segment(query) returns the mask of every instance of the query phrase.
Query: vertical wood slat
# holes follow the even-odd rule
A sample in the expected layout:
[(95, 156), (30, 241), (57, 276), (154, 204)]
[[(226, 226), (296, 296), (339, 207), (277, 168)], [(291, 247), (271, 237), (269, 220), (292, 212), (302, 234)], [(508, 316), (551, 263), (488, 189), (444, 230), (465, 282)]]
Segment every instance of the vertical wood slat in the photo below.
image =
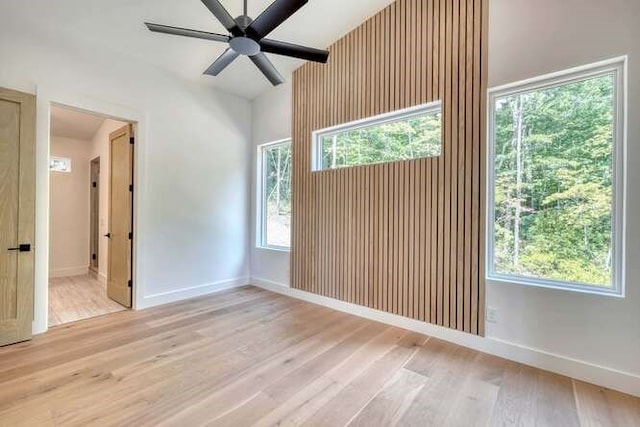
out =
[[(480, 213), (472, 216), (472, 234), (480, 236), (479, 223), (481, 213), (479, 212), (480, 206), (479, 200), (480, 196), (480, 184), (479, 186), (480, 175), (479, 166), (480, 168), (479, 154), (481, 135), (480, 136), (481, 128), (479, 123), (480, 117), (480, 109), (474, 108), (473, 113), (473, 131), (474, 139), (472, 147), (473, 161), (472, 211)], [(474, 0), (474, 67), (473, 71), (474, 75), (473, 92), (474, 103), (481, 103), (480, 91), (481, 67), (480, 61), (481, 49), (481, 39), (480, 35), (481, 23), (481, 0)], [(478, 309), (479, 285), (472, 288), (472, 296), (471, 325), (472, 333), (478, 333)], [(479, 254), (480, 248), (479, 239), (472, 239), (472, 260), (471, 267), (473, 276), (479, 275)]]
[(486, 184), (486, 166), (487, 147), (486, 143), (487, 127), (487, 107), (486, 109), (488, 94), (488, 40), (489, 16), (489, 8), (488, 1), (483, 1), (481, 7), (481, 25), (479, 38), (481, 38), (480, 50), (480, 73), (481, 77), (480, 86), (480, 131), (479, 141), (480, 161), (479, 169), (480, 173), (479, 189), (480, 199), (479, 224), (480, 227), (478, 240), (479, 242), (478, 259), (479, 265), (478, 299), (477, 297), (478, 307), (476, 311), (478, 329), (477, 334), (484, 336), (485, 332), (485, 309), (486, 303), (485, 288), (486, 284), (484, 279), (486, 274), (485, 251), (486, 228), (484, 226), (486, 223), (486, 196), (485, 192)]
[[(465, 232), (464, 228), (465, 210), (465, 150), (466, 132), (465, 128), (466, 102), (462, 101), (458, 103), (458, 121), (459, 147), (457, 165), (458, 179), (457, 177), (458, 189), (458, 197), (457, 204), (458, 208), (457, 223), (457, 250), (456, 254), (457, 276), (457, 289), (456, 326), (458, 330), (464, 330), (465, 324), (465, 309), (464, 304), (469, 302), (465, 292), (464, 259), (464, 252)], [(466, 17), (467, 13), (466, 6), (466, 0), (460, 0), (459, 29), (460, 33), (459, 42), (459, 74), (458, 89), (462, 94), (466, 87)]]
[[(477, 334), (484, 334), (483, 234), (485, 131), (487, 0), (398, 0), (330, 47), (331, 57), (326, 65), (306, 64), (294, 73), (293, 94), (293, 175), (291, 280), (294, 288)], [(316, 130), (435, 100), (442, 100), (443, 139), (441, 157), (311, 173), (311, 133)]]
[[(438, 323), (437, 315), (438, 301), (437, 271), (438, 259), (437, 249), (439, 240), (438, 236), (437, 219), (438, 206), (437, 201), (437, 181), (439, 165), (439, 159), (433, 163), (432, 173), (431, 204), (430, 212), (431, 216), (431, 280), (429, 283), (431, 290), (431, 303), (430, 322), (436, 324)], [(440, 52), (439, 9), (439, 1), (433, 0), (429, 3), (433, 5), (433, 11), (430, 17), (433, 27), (432, 33), (433, 45), (433, 60), (429, 67), (432, 71), (433, 75), (432, 80), (432, 99), (439, 99), (439, 56)]]
[[(468, 130), (465, 136), (465, 212), (469, 212), (472, 206), (472, 167), (473, 123), (473, 64), (474, 56), (473, 52), (474, 46), (473, 40), (474, 36), (473, 26), (474, 22), (473, 14), (474, 6), (474, 0), (466, 0), (467, 8), (467, 15), (466, 19), (467, 31), (467, 43), (466, 58), (467, 64), (465, 93), (467, 94), (466, 98), (465, 115), (465, 128)], [(464, 263), (465, 277), (465, 298), (464, 302), (465, 310), (465, 314), (464, 331), (471, 331), (471, 304), (473, 280), (471, 267), (472, 247), (471, 243), (473, 239), (472, 231), (472, 215), (467, 213), (465, 216), (465, 239), (464, 243), (465, 247)]]
[(438, 177), (437, 222), (438, 261), (437, 282), (437, 324), (441, 325), (445, 325), (444, 306), (446, 305), (445, 296), (446, 290), (444, 280), (444, 241), (446, 237), (444, 234), (445, 223), (444, 210), (445, 201), (444, 196), (444, 183), (446, 154), (448, 149), (447, 104), (445, 88), (446, 78), (445, 74), (446, 54), (446, 4), (448, 0), (440, 0), (439, 17), (439, 27), (440, 31), (439, 40), (439, 63), (435, 64), (439, 69), (438, 95), (439, 99), (443, 100), (443, 144), (441, 157), (438, 160)]
[[(432, 321), (430, 316), (432, 304), (431, 287), (431, 272), (432, 268), (431, 261), (431, 231), (432, 215), (431, 198), (432, 172), (434, 165), (433, 159), (427, 159), (425, 162), (427, 166), (424, 172), (424, 179), (425, 191), (421, 193), (422, 195), (424, 222), (424, 228), (422, 232), (424, 235), (424, 256), (421, 261), (425, 268), (424, 275), (421, 282), (421, 287), (424, 288), (424, 298), (422, 302), (424, 312), (420, 319), (428, 322)], [(433, 99), (433, 59), (434, 55), (433, 18), (433, 1), (428, 1), (423, 5), (422, 24), (423, 42), (426, 47), (426, 54), (421, 55), (423, 71), (423, 75), (426, 79), (423, 85), (421, 103)]]
[[(450, 172), (449, 180), (450, 184), (449, 192), (450, 196), (450, 252), (446, 255), (449, 259), (450, 274), (450, 296), (449, 300), (450, 304), (449, 309), (450, 316), (449, 326), (455, 330), (457, 326), (457, 211), (457, 179), (458, 175), (457, 162), (459, 141), (458, 137), (458, 104), (460, 103), (458, 97), (458, 83), (459, 75), (458, 62), (459, 54), (452, 54), (451, 57), (451, 125), (450, 125), (452, 133), (451, 157), (449, 166)], [(452, 25), (452, 52), (459, 53), (459, 4), (460, 0), (453, 0), (453, 10), (451, 15)]]

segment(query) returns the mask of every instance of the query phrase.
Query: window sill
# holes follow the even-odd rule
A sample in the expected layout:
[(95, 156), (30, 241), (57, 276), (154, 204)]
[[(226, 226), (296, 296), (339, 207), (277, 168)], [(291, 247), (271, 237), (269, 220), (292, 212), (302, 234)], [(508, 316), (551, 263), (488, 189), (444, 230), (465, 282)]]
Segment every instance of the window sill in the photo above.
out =
[(274, 252), (289, 253), (291, 252), (290, 248), (283, 247), (269, 246), (262, 246), (258, 245), (257, 247), (256, 245), (256, 249)]
[(486, 282), (490, 284), (496, 284), (517, 285), (537, 288), (541, 288), (562, 291), (576, 292), (589, 295), (611, 297), (622, 299), (626, 298), (623, 290), (611, 289), (593, 287), (585, 285), (569, 284), (565, 284), (548, 281), (544, 281), (511, 276), (507, 277), (495, 276), (486, 276)]

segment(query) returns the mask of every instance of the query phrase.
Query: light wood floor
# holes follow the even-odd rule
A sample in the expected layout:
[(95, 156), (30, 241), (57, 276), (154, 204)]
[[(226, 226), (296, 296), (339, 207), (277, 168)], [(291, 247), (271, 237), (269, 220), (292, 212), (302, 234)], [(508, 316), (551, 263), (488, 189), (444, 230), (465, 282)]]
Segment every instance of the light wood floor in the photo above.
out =
[(98, 280), (88, 275), (58, 278), (50, 278), (49, 283), (49, 326), (53, 326), (126, 310), (124, 307), (107, 297), (106, 285)]
[(294, 425), (317, 426), (473, 426), (480, 425), (595, 426), (640, 426), (640, 400), (629, 396), (480, 353), (423, 336), (249, 287), (140, 312), (127, 311), (58, 327), (32, 341), (0, 349), (0, 426), (72, 425), (167, 426), (247, 426)]

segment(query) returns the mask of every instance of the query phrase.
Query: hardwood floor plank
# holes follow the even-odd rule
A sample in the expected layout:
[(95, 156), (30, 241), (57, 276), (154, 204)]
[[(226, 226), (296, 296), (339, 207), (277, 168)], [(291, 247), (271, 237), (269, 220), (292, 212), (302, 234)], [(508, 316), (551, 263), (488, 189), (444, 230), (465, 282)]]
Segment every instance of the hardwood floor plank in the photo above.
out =
[(408, 334), (405, 330), (394, 328), (384, 328), (378, 335), (360, 347), (349, 356), (307, 386), (299, 390), (258, 421), (254, 426), (287, 425), (295, 426), (304, 424), (309, 417), (323, 406), (350, 382), (368, 368), (373, 363), (396, 346), (401, 344)]
[(350, 337), (349, 341), (344, 341), (327, 352), (320, 355), (310, 362), (302, 366), (279, 381), (265, 388), (264, 392), (276, 402), (286, 405), (288, 401), (301, 391), (306, 389), (305, 384), (312, 388), (317, 388), (316, 382), (320, 384), (321, 388), (323, 384), (331, 384), (339, 386), (341, 381), (354, 374), (344, 367), (355, 368), (352, 363), (348, 363), (354, 354), (363, 355), (358, 351), (370, 342), (376, 342), (376, 338), (372, 340), (370, 338), (383, 336), (384, 328), (379, 328), (379, 324), (374, 327), (363, 329), (358, 335)]
[(516, 425), (527, 426), (532, 425), (536, 425), (536, 401), (537, 379), (537, 369), (509, 362), (506, 368), (502, 384), (491, 421), (491, 425), (495, 426)]
[(383, 388), (351, 421), (348, 425), (352, 427), (387, 426), (391, 426), (396, 425), (404, 413), (411, 404), (427, 382), (427, 378), (421, 375), (405, 369), (400, 368), (394, 376)]
[(299, 390), (305, 384), (312, 380), (320, 377), (347, 358), (355, 351), (376, 335), (383, 331), (385, 327), (383, 325), (372, 323), (373, 324), (367, 325), (355, 334), (353, 334), (329, 350), (319, 355), (311, 361), (299, 367), (298, 369), (284, 377), (279, 381), (271, 385), (264, 390), (267, 394), (277, 401), (284, 402)]
[(306, 426), (344, 426), (369, 402), (404, 363), (416, 352), (417, 348), (398, 346), (374, 363), (365, 371), (352, 381), (325, 405), (304, 422)]
[(454, 406), (453, 406), (469, 374), (471, 364), (477, 353), (469, 349), (431, 339), (422, 347), (405, 367), (406, 368), (427, 378), (425, 385), (419, 392), (412, 404), (399, 420), (399, 425), (407, 426), (444, 425)]
[(575, 380), (573, 380), (577, 407), (581, 426), (586, 427), (612, 427), (617, 426), (640, 427), (640, 398), (638, 398), (626, 395), (594, 385)]
[(273, 405), (277, 406), (252, 425), (256, 427), (279, 426), (291, 426), (291, 427), (304, 425), (306, 420), (324, 405), (345, 386), (334, 379), (327, 376), (322, 376), (297, 393), (285, 402), (280, 403), (272, 399)]
[(616, 426), (613, 414), (612, 408), (609, 407), (606, 396), (603, 389), (597, 386), (578, 381), (574, 381), (574, 387), (579, 418), (583, 427), (612, 427)]
[[(258, 404), (252, 399), (220, 419), (215, 421), (210, 425), (234, 425), (233, 420), (244, 419), (245, 423), (252, 425), (277, 407), (279, 403), (284, 403), (302, 389), (320, 377), (357, 348), (365, 343), (384, 328), (378, 324), (372, 324), (366, 326), (329, 349), (263, 389), (258, 397)], [(271, 405), (264, 405), (263, 394), (270, 398)], [(247, 415), (238, 418), (238, 413)]]
[(537, 409), (536, 418), (537, 425), (550, 425), (555, 424), (570, 427), (580, 425), (575, 400), (573, 393), (573, 384), (570, 378), (543, 371), (538, 371), (536, 398)]
[(506, 364), (506, 360), (489, 355), (478, 353), (471, 364), (469, 374), (456, 397), (451, 410), (444, 424), (448, 426), (468, 426), (471, 419), (477, 425), (487, 425), (491, 418), (498, 396)]

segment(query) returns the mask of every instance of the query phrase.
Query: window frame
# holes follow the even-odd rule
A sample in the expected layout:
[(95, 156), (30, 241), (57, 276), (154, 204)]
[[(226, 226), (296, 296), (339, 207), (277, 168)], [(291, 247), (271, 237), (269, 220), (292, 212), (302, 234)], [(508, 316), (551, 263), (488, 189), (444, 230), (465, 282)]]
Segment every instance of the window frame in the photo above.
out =
[[(72, 173), (72, 160), (70, 157), (54, 156), (50, 156), (49, 159), (49, 170), (50, 172), (61, 173)], [(67, 165), (67, 168), (63, 170), (52, 167), (52, 163), (55, 161), (59, 161), (62, 162)]]
[[(389, 162), (366, 163), (361, 165), (346, 166), (333, 168), (323, 168), (322, 161), (322, 139), (343, 133), (370, 127), (399, 121), (431, 113), (440, 112), (442, 121), (444, 119), (443, 115), (442, 102), (439, 100), (412, 107), (370, 117), (318, 130), (312, 131), (311, 172), (318, 172), (378, 164), (393, 163)], [(441, 156), (444, 149), (444, 139), (441, 135)], [(441, 134), (444, 130), (444, 123), (441, 121)]]
[[(628, 56), (622, 56), (616, 58), (569, 69), (490, 89), (487, 98), (488, 124), (487, 128), (486, 185), (487, 198), (486, 215), (486, 256), (485, 262), (486, 280), (490, 283), (506, 283), (625, 298), (625, 242), (627, 171), (627, 124)], [(500, 273), (495, 272), (494, 251), (495, 236), (494, 229), (495, 217), (494, 152), (495, 108), (497, 99), (538, 90), (556, 87), (610, 74), (614, 75), (614, 132), (612, 146), (612, 260), (611, 288), (601, 288), (594, 285)]]
[(260, 249), (283, 252), (290, 252), (292, 247), (272, 245), (267, 245), (267, 219), (266, 186), (266, 177), (265, 173), (266, 169), (266, 158), (265, 154), (266, 150), (289, 144), (292, 145), (292, 138), (286, 138), (284, 139), (262, 144), (257, 146), (257, 191), (256, 198), (257, 202), (256, 217), (256, 248)]

